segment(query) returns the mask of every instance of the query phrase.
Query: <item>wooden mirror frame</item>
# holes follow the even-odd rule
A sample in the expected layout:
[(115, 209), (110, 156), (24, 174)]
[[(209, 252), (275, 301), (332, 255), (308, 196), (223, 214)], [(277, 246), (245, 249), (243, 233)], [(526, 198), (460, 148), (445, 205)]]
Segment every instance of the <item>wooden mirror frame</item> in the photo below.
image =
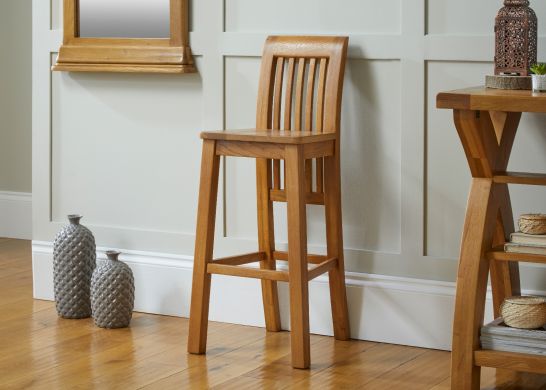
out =
[(79, 0), (63, 0), (63, 43), (61, 47), (55, 64), (51, 70), (58, 71), (114, 72), (195, 73), (196, 71), (189, 43), (188, 20), (188, 0), (170, 0), (170, 37), (162, 39), (130, 38), (79, 38)]

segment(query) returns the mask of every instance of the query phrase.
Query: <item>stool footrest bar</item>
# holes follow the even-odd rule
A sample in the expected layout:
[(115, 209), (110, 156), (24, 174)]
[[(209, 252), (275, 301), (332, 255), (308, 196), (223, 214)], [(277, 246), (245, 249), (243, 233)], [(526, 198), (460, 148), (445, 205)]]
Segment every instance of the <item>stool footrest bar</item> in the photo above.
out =
[[(249, 254), (224, 258), (216, 260), (208, 264), (207, 269), (207, 273), (212, 274), (218, 274), (252, 278), (289, 282), (289, 271), (285, 270), (272, 270), (246, 267), (240, 266), (249, 263), (261, 260), (256, 256), (260, 256), (265, 259), (265, 252), (258, 252)], [(308, 272), (308, 280), (311, 280), (328, 271), (337, 266), (338, 258), (330, 258), (316, 263), (316, 265), (311, 266)]]
[(330, 270), (336, 266), (339, 259), (335, 258), (331, 258), (317, 265), (308, 271), (308, 279), (309, 281)]
[(211, 274), (218, 274), (235, 276), (253, 278), (288, 282), (288, 272), (286, 271), (267, 270), (265, 269), (251, 268), (233, 265), (217, 264), (213, 263), (209, 263), (207, 267), (207, 272)]
[(216, 259), (212, 261), (212, 264), (237, 265), (242, 265), (246, 264), (265, 260), (266, 256), (265, 252), (255, 252), (246, 254), (227, 257)]
[[(328, 259), (325, 255), (321, 255), (309, 254), (308, 253), (307, 258), (308, 263), (315, 264), (319, 264)], [(274, 251), (273, 254), (273, 258), (277, 260), (288, 261), (288, 252), (284, 251)]]
[[(305, 195), (305, 200), (306, 204), (324, 205), (324, 193), (312, 192), (307, 192)], [(271, 189), (270, 192), (270, 200), (278, 202), (287, 202), (286, 197), (286, 190)]]

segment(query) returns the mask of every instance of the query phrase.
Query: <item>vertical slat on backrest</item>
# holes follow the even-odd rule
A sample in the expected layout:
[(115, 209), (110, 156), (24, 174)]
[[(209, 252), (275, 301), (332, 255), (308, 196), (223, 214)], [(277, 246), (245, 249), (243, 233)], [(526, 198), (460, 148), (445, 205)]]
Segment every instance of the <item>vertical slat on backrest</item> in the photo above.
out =
[[(274, 110), (273, 111), (273, 129), (278, 130), (280, 129), (282, 95), (282, 89), (284, 70), (284, 57), (278, 57), (276, 62), (275, 81), (275, 87), (273, 101)], [(280, 160), (273, 160), (273, 189), (280, 189)]]
[(280, 175), (280, 166), (281, 161), (277, 159), (276, 159), (274, 160), (273, 161), (273, 189), (277, 190), (281, 188), (280, 185), (281, 180)]
[(305, 122), (304, 131), (312, 131), (312, 119), (314, 96), (315, 75), (316, 67), (316, 59), (312, 58), (309, 63), (309, 67), (307, 84), (306, 101), (305, 118)]
[(292, 130), (291, 119), (293, 86), (295, 66), (295, 58), (289, 58), (288, 65), (286, 81), (285, 94), (284, 122), (284, 130)]
[(316, 192), (319, 193), (323, 193), (323, 168), (324, 160), (322, 157), (316, 159)]
[(273, 115), (273, 129), (278, 130), (280, 129), (281, 106), (282, 92), (282, 87), (284, 71), (284, 57), (278, 57), (276, 62), (275, 79), (275, 83), (273, 103), (274, 108)]
[[(321, 133), (323, 132), (324, 104), (325, 87), (326, 83), (327, 65), (327, 59), (323, 57), (320, 61), (317, 91), (316, 116), (315, 126), (316, 132)], [(323, 193), (323, 158), (317, 158), (316, 161), (316, 188), (318, 193)]]
[(273, 189), (277, 189), (277, 190), (281, 188), (281, 180), (280, 173), (281, 161), (277, 159), (273, 160)]
[(304, 85), (305, 63), (305, 58), (300, 58), (298, 62), (298, 70), (296, 86), (296, 94), (294, 120), (294, 131), (302, 131), (302, 113), (303, 97)]
[[(295, 58), (291, 57), (288, 61), (285, 89), (285, 95), (284, 118), (284, 130), (288, 131), (292, 130), (292, 106), (293, 90), (295, 67)], [(284, 182), (286, 177), (286, 167), (283, 161), (284, 178)], [(285, 188), (284, 183), (283, 184), (283, 188)]]
[(320, 61), (319, 72), (319, 76), (317, 89), (317, 93), (316, 114), (315, 128), (317, 132), (322, 133), (323, 131), (324, 107), (324, 100), (326, 79), (327, 69), (327, 59), (323, 57)]
[[(315, 78), (316, 62), (316, 58), (311, 58), (309, 61), (308, 75), (307, 80), (307, 88), (305, 102), (305, 114), (304, 131), (311, 131), (314, 129), (312, 127), (314, 94)], [(305, 164), (306, 189), (309, 193), (313, 191), (313, 160), (307, 160)]]

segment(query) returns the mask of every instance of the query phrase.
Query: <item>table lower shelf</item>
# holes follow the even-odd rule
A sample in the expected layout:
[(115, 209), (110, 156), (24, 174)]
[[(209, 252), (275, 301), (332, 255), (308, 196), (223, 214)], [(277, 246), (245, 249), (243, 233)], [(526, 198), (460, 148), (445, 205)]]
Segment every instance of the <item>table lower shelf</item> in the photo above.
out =
[(546, 374), (546, 356), (524, 354), (520, 353), (507, 352), (488, 350), (478, 350), (474, 352), (474, 357), (475, 365), (478, 366), (508, 369), (518, 371)]

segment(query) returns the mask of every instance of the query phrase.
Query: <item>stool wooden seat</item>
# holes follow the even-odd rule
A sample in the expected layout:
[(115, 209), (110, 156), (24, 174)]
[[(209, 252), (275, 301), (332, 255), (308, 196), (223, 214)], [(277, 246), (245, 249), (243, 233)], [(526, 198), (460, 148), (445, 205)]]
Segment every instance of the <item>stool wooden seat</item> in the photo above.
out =
[[(207, 329), (211, 274), (220, 274), (261, 279), (266, 327), (268, 331), (281, 331), (277, 287), (277, 281), (289, 282), (292, 365), (296, 368), (308, 368), (310, 364), (308, 281), (328, 271), (335, 339), (346, 340), (350, 337), (344, 273), (340, 181), (340, 117), (342, 88), (348, 41), (348, 37), (313, 37), (279, 36), (268, 38), (264, 47), (258, 96), (256, 129), (202, 133), (203, 144), (188, 345), (188, 352), (200, 354), (206, 351)], [(258, 211), (258, 252), (212, 260), (220, 156), (251, 157), (256, 159), (257, 205)], [(320, 204), (325, 206), (327, 255), (307, 254), (306, 204)], [(275, 251), (273, 217), (273, 201), (287, 202), (288, 222), (288, 252)], [(276, 260), (288, 262), (288, 269), (277, 270)], [(260, 268), (244, 266), (259, 261)]]

